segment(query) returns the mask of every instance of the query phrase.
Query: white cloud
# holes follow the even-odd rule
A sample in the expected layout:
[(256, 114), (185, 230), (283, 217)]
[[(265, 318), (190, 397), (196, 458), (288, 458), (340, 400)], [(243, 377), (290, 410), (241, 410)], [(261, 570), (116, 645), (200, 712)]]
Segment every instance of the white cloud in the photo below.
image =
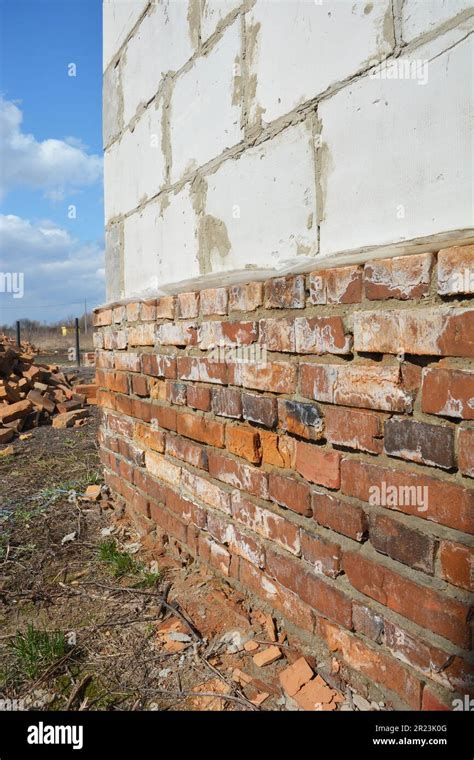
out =
[[(49, 220), (33, 222), (15, 215), (0, 215), (0, 249), (2, 253), (0, 272), (18, 272), (24, 274), (24, 299), (14, 301), (10, 293), (0, 294), (0, 322), (5, 323), (15, 319), (29, 317), (42, 320), (54, 320), (76, 313), (81, 314), (81, 307), (73, 302), (81, 302), (86, 298), (90, 306), (97, 305), (105, 300), (104, 285), (104, 252), (102, 246), (94, 242), (82, 243), (71, 236), (69, 232)], [(70, 307), (47, 308), (44, 312), (29, 308), (47, 304), (69, 304)]]
[(52, 200), (62, 200), (67, 193), (76, 192), (79, 188), (96, 183), (102, 177), (102, 160), (100, 156), (87, 154), (86, 148), (80, 140), (70, 137), (64, 140), (52, 139), (37, 141), (33, 135), (22, 132), (21, 126), (23, 115), (20, 109), (14, 102), (6, 100), (0, 95), (0, 139), (2, 143), (2, 158), (0, 166), (0, 198), (15, 186), (25, 186), (43, 191), (44, 196)]

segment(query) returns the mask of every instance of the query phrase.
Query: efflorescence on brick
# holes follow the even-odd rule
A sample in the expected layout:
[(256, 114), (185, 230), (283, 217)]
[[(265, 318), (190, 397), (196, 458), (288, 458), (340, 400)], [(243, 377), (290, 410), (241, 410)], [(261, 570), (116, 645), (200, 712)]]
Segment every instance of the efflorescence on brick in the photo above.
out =
[[(396, 705), (419, 709), (451, 704), (453, 699), (471, 692), (469, 592), (473, 586), (474, 468), (474, 310), (466, 268), (474, 268), (473, 245), (310, 273), (105, 308), (96, 313), (98, 402), (104, 411), (99, 441), (106, 480), (148, 543), (176, 542), (202, 562), (260, 600), (340, 662), (345, 679), (375, 685)], [(249, 349), (265, 346), (265, 361)], [(217, 357), (211, 353), (217, 342), (223, 349)]]

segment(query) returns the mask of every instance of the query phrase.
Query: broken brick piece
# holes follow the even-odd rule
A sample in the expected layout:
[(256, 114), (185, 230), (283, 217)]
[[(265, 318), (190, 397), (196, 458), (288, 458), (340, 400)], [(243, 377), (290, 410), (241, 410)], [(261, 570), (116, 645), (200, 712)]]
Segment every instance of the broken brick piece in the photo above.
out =
[(254, 663), (259, 667), (263, 667), (272, 663), (281, 658), (282, 654), (280, 649), (276, 646), (271, 646), (254, 655), (253, 658)]
[(292, 697), (307, 683), (311, 680), (314, 674), (311, 668), (306, 661), (304, 657), (301, 657), (290, 666), (281, 672), (279, 674), (280, 683), (287, 694)]

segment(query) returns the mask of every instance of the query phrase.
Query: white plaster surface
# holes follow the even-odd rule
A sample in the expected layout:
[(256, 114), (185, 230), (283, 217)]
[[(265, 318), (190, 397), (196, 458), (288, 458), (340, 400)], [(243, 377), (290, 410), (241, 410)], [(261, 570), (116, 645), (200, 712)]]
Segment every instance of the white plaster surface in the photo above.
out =
[[(367, 246), (382, 245), (472, 226), (472, 155), (469, 116), (473, 82), (466, 76), (472, 60), (472, 36), (431, 61), (428, 67), (428, 81), (424, 86), (415, 80), (365, 78), (342, 90), (320, 105), (319, 114), (322, 124), (323, 195), (324, 199), (321, 229), (321, 253), (325, 255)], [(429, 60), (432, 47), (439, 48), (439, 42), (416, 50), (410, 60)]]
[(215, 31), (218, 25), (230, 13), (241, 6), (243, 0), (202, 0), (201, 31), (201, 38), (204, 43)]
[(105, 156), (105, 168), (108, 179), (106, 185), (106, 220), (132, 210), (148, 199), (157, 194), (164, 183), (165, 175), (165, 160), (161, 149), (162, 129), (162, 103), (157, 106), (153, 104), (145, 111), (135, 125), (133, 132), (126, 130), (119, 141), (113, 144)]
[(393, 50), (394, 42), (390, 0), (378, 0), (371, 2), (360, 0), (324, 0), (320, 5), (311, 0), (281, 0), (277, 2), (258, 0), (250, 13), (246, 14), (246, 21), (250, 28), (256, 27), (256, 45), (254, 58), (251, 64), (251, 73), (256, 77), (256, 94), (251, 110), (252, 122), (261, 114), (263, 121), (268, 123), (321, 93), (331, 85), (352, 75), (363, 68), (372, 59), (380, 60)]
[(212, 175), (207, 178), (208, 185), (205, 212), (224, 223), (231, 247), (229, 253), (222, 259), (217, 250), (211, 251), (212, 269), (224, 271), (243, 268), (281, 266), (285, 260), (302, 254), (314, 255), (317, 241), (316, 222), (316, 197), (311, 132), (307, 124), (301, 124), (287, 129), (273, 139), (245, 152), (240, 159), (227, 161)]
[(159, 290), (163, 284), (199, 276), (198, 252), (196, 234), (196, 223), (188, 185), (180, 193), (170, 195), (168, 199), (169, 203), (162, 208), (159, 203), (154, 201), (125, 219), (124, 224), (124, 247), (126, 251), (124, 273), (125, 290), (127, 296)]
[(134, 115), (139, 105), (147, 103), (156, 93), (164, 74), (181, 68), (192, 55), (194, 50), (188, 16), (188, 2), (184, 0), (163, 0), (162, 2), (154, 4), (142, 21), (137, 31), (127, 45), (122, 65), (124, 112), (124, 121), (126, 125)]
[(147, 6), (148, 0), (103, 0), (103, 68), (105, 70), (118, 50), (119, 50), (129, 33)]
[(434, 31), (438, 27), (454, 18), (459, 14), (469, 10), (474, 11), (472, 0), (404, 0), (402, 11), (402, 37), (405, 42), (410, 42), (420, 36)]
[(234, 75), (235, 65), (239, 63), (241, 51), (240, 32), (240, 24), (237, 20), (233, 25), (226, 30), (222, 38), (207, 55), (198, 59), (191, 69), (180, 75), (175, 82), (171, 101), (170, 124), (170, 133), (172, 156), (171, 181), (175, 182), (189, 171), (204, 164), (241, 140), (241, 130), (240, 121), (241, 115), (240, 100), (237, 96), (238, 78)]

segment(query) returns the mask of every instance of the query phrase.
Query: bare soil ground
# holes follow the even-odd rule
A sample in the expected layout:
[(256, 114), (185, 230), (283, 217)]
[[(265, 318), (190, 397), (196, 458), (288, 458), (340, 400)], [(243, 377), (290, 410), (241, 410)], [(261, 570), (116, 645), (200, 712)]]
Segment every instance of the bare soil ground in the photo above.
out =
[[(18, 700), (19, 709), (68, 710), (274, 710), (296, 709), (282, 691), (277, 674), (301, 656), (282, 630), (272, 629), (273, 621), (223, 582), (208, 575), (187, 555), (153, 557), (139, 545), (138, 538), (114, 509), (105, 492), (98, 503), (83, 497), (87, 485), (102, 483), (96, 440), (99, 411), (93, 407), (91, 417), (84, 427), (61, 430), (43, 426), (33, 431), (30, 439), (15, 443), (15, 455), (0, 459), (0, 700)], [(252, 657), (267, 648), (278, 637), (281, 658), (265, 667), (257, 667)], [(333, 688), (332, 709), (353, 709), (352, 699)]]

